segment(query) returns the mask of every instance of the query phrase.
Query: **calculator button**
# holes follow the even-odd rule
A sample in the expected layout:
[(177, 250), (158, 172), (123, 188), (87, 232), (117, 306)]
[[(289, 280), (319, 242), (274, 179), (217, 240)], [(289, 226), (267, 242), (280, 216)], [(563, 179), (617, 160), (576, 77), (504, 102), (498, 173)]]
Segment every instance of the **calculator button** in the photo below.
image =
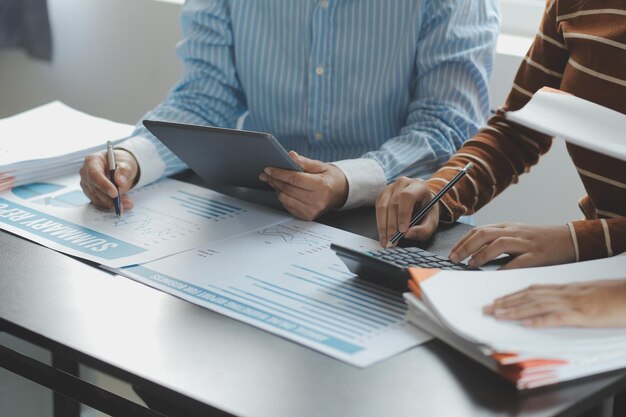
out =
[(410, 248), (405, 248), (406, 251), (411, 252), (425, 252), (421, 249), (416, 247), (408, 247)]
[(396, 260), (396, 262), (395, 263), (402, 266), (408, 266), (409, 264), (410, 263), (404, 260)]
[(391, 256), (385, 255), (381, 257), (383, 258), (382, 259), (387, 261), (394, 262), (395, 260), (395, 258)]

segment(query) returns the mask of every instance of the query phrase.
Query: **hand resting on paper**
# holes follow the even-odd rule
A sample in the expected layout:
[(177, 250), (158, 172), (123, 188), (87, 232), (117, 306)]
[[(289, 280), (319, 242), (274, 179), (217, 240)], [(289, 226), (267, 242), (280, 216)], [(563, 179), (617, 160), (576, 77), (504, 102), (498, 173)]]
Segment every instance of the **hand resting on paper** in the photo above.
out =
[(619, 280), (609, 280), (586, 283), (575, 283), (564, 285), (534, 285), (521, 291), (496, 299), (494, 303), (483, 308), (485, 314), (492, 315), (499, 320), (522, 320), (523, 325), (529, 327), (547, 327), (566, 326), (589, 327), (626, 327), (626, 279)]
[(477, 227), (466, 234), (452, 249), (449, 256), (451, 261), (460, 262), (469, 257), (468, 265), (475, 267), (479, 267), (503, 254), (509, 254), (513, 259), (501, 268), (507, 269), (553, 265), (572, 262), (576, 260), (574, 247), (568, 226), (539, 226), (510, 223), (502, 223)]
[[(117, 196), (117, 190), (109, 178), (109, 169), (105, 151), (87, 156), (80, 170), (81, 182), (80, 184), (84, 192), (95, 206), (104, 209), (113, 209), (113, 203), (112, 199)], [(120, 192), (121, 196), (120, 200), (122, 211), (132, 209), (133, 205), (133, 201), (129, 196), (124, 194), (135, 184), (139, 169), (137, 162), (132, 154), (125, 150), (115, 149), (115, 155), (116, 163), (115, 180)]]

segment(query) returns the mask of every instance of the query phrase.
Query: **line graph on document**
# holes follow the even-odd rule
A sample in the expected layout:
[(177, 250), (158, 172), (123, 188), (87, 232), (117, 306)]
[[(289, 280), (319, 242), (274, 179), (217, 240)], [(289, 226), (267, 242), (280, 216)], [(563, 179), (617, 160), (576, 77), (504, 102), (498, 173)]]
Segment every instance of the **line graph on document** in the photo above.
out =
[(143, 207), (141, 210), (132, 210), (124, 213), (119, 220), (114, 214), (107, 212), (93, 218), (95, 223), (105, 224), (115, 230), (117, 236), (128, 238), (130, 242), (139, 240), (144, 247), (149, 247), (174, 240), (178, 240), (187, 236), (195, 234), (201, 230), (200, 225), (195, 223)]
[[(268, 238), (269, 237), (280, 238), (280, 242), (294, 247), (302, 254), (311, 254), (326, 250), (329, 246), (329, 242), (326, 242), (324, 238), (315, 235), (307, 231), (280, 225), (269, 227), (257, 231), (258, 235)], [(267, 244), (273, 243), (270, 241), (266, 241)]]

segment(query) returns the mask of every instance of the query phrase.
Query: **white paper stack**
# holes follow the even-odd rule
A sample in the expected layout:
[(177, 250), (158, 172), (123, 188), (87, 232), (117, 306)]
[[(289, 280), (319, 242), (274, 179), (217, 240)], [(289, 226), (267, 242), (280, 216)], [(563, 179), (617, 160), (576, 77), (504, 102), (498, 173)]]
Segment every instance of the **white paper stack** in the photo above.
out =
[(626, 329), (545, 328), (541, 329), (523, 327), (519, 322), (499, 321), (482, 313), (482, 307), (493, 302), (496, 298), (528, 287), (533, 284), (562, 284), (610, 279), (624, 279), (626, 275), (626, 256), (622, 255), (612, 258), (559, 266), (495, 272), (487, 271), (444, 271), (421, 269), (412, 269), (412, 293), (404, 294), (409, 307), (409, 320), (415, 324), (515, 383), (518, 389), (529, 389), (620, 369), (626, 368)]
[(56, 101), (11, 117), (0, 120), (0, 191), (3, 183), (17, 186), (49, 178), (67, 175), (78, 171), (85, 156), (105, 148), (106, 141), (110, 140), (116, 143), (129, 136), (134, 128), (130, 125), (118, 123), (88, 115)]
[(526, 105), (520, 110), (506, 113), (505, 118), (545, 134), (560, 138), (577, 145), (619, 159), (626, 160), (626, 141), (623, 136), (626, 129), (626, 115), (592, 102), (567, 94), (558, 94), (547, 91), (538, 91)]

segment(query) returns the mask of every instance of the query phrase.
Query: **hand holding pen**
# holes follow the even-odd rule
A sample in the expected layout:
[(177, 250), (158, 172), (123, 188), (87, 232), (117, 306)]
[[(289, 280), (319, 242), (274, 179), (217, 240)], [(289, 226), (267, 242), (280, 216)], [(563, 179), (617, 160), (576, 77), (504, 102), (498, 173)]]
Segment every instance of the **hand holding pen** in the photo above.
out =
[[(404, 236), (411, 239), (426, 240), (434, 233), (437, 228), (439, 220), (439, 200), (465, 175), (472, 166), (469, 162), (435, 197), (425, 181), (418, 179), (400, 178), (393, 184), (387, 187), (379, 196), (376, 203), (376, 209), (377, 223), (381, 246), (390, 247), (396, 244)], [(415, 207), (422, 207), (412, 218), (411, 215)]]
[(119, 214), (134, 207), (132, 199), (127, 193), (136, 181), (139, 174), (138, 164), (132, 154), (125, 150), (113, 148), (112, 152), (114, 161), (109, 161), (108, 145), (106, 150), (96, 153), (86, 157), (80, 171), (82, 189), (96, 207), (109, 210), (115, 210), (115, 199), (119, 197)]

